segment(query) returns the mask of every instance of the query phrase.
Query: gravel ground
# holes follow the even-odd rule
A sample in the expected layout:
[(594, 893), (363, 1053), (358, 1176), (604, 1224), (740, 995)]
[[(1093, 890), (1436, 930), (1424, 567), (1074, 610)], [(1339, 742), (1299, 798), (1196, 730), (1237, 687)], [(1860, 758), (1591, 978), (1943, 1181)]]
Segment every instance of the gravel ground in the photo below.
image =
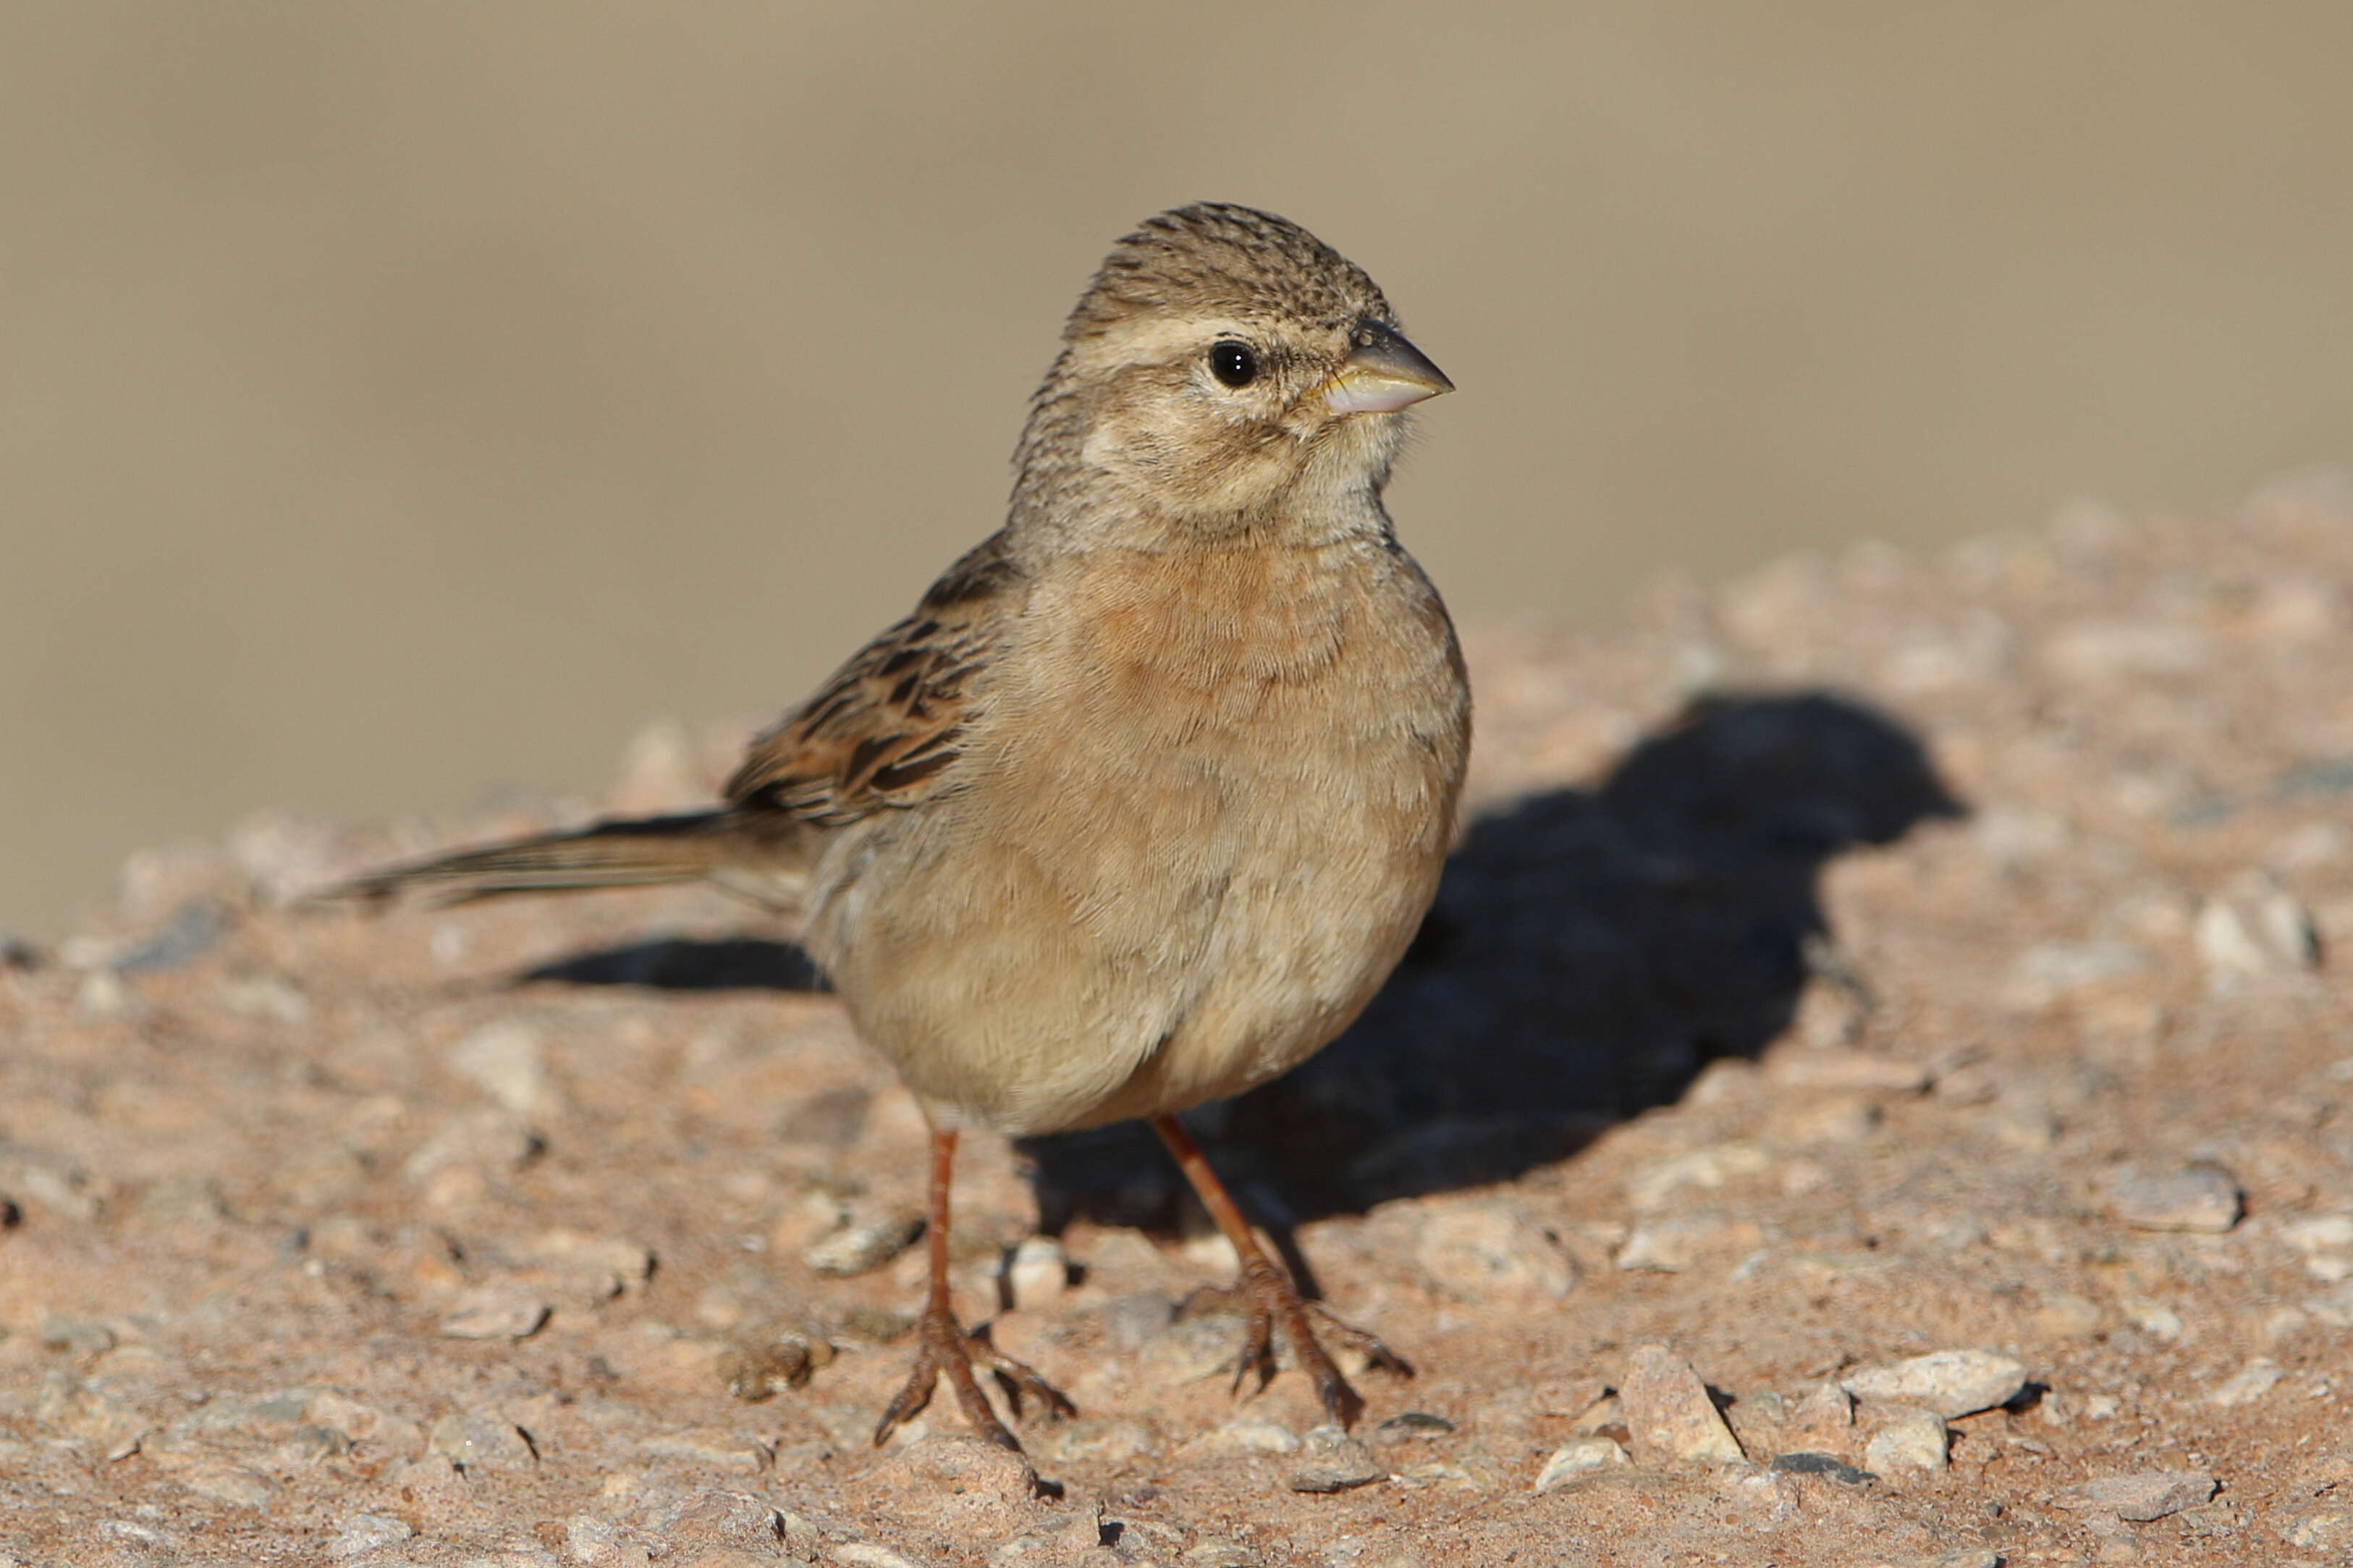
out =
[[(1019, 1146), (970, 1143), (960, 1177), (960, 1302), (1076, 1398), (1080, 1420), (1021, 1425), (1035, 1472), (934, 1413), (878, 1455), (866, 1437), (902, 1367), (918, 1284), (922, 1123), (776, 929), (713, 893), (636, 894), (384, 914), (298, 906), (295, 894), (383, 857), (571, 817), (586, 805), (515, 801), (471, 820), (360, 830), (259, 817), (226, 844), (140, 856), (115, 910), (53, 953), (7, 947), (0, 1000), (0, 1565), (171, 1563), (1051, 1564), (1944, 1563), (2353, 1562), (2353, 1436), (2343, 1428), (2353, 1307), (2353, 988), (2337, 956), (2353, 932), (2353, 485), (2284, 482), (2221, 521), (2127, 520), (2092, 509), (1927, 561), (1873, 547), (1781, 563), (1719, 592), (1665, 589), (1600, 636), (1491, 629), (1472, 639), (1482, 720), (1474, 816), (1424, 938), (1359, 1028), (1291, 1079), (1195, 1119), (1204, 1142), (1336, 1309), (1407, 1352), (1419, 1376), (1363, 1378), (1372, 1412), (1352, 1437), (1324, 1430), (1294, 1375), (1239, 1404), (1228, 1391), (1237, 1321), (1191, 1293), (1224, 1280), (1230, 1257), (1133, 1130)], [(707, 791), (740, 735), (648, 731), (607, 806), (662, 807)]]

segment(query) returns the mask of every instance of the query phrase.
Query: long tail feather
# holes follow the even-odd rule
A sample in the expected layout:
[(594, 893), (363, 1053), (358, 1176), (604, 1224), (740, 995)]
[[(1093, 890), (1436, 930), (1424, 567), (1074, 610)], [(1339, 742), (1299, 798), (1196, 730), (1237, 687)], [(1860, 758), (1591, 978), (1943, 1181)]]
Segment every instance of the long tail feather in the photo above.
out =
[(323, 897), (381, 900), (406, 891), (419, 891), (444, 904), (514, 894), (648, 886), (704, 880), (776, 910), (797, 909), (806, 885), (809, 846), (806, 826), (782, 815), (719, 810), (659, 817), (601, 822), (578, 830), (530, 837), (386, 868), (335, 887)]

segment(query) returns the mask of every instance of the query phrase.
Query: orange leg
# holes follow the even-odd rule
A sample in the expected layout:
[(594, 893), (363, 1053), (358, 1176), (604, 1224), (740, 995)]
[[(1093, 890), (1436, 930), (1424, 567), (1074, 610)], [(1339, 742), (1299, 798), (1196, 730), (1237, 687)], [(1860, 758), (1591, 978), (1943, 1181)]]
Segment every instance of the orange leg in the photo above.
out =
[(956, 1132), (934, 1129), (931, 1137), (932, 1163), (927, 1208), (928, 1294), (918, 1326), (919, 1352), (909, 1380), (885, 1410), (872, 1439), (880, 1447), (895, 1428), (927, 1407), (939, 1377), (945, 1375), (967, 1420), (977, 1435), (1018, 1454), (1021, 1446), (997, 1417), (974, 1373), (976, 1361), (988, 1367), (1018, 1417), (1025, 1390), (1053, 1413), (1065, 1415), (1076, 1414), (1070, 1401), (1029, 1367), (997, 1350), (982, 1333), (966, 1334), (955, 1317), (949, 1287), (950, 1196)]
[(1316, 1302), (1303, 1299), (1287, 1275), (1268, 1257), (1238, 1207), (1195, 1142), (1172, 1116), (1153, 1117), (1151, 1123), (1241, 1261), (1235, 1290), (1248, 1310), (1244, 1342), (1236, 1373), (1235, 1388), (1254, 1370), (1261, 1388), (1274, 1375), (1272, 1336), (1279, 1330), (1313, 1383), (1331, 1420), (1347, 1427), (1363, 1413), (1363, 1402), (1317, 1341), (1314, 1324), (1365, 1354), (1369, 1363), (1409, 1377), (1413, 1369), (1373, 1335), (1340, 1321)]

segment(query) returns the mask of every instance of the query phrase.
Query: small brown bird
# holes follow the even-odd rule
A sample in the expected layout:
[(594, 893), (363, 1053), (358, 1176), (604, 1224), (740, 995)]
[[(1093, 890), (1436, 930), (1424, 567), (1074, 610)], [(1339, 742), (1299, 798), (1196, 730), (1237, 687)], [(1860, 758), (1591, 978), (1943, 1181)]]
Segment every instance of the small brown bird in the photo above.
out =
[(882, 1416), (875, 1441), (923, 1408), (943, 1374), (980, 1434), (1018, 1450), (975, 1378), (974, 1363), (1058, 1411), (1070, 1406), (1039, 1375), (959, 1327), (949, 1299), (947, 1239), (952, 1156), (963, 1128), (1034, 1134), (1148, 1119), (1239, 1255), (1249, 1317), (1237, 1376), (1271, 1376), (1273, 1334), (1284, 1336), (1334, 1420), (1350, 1424), (1363, 1405), (1316, 1340), (1317, 1325), (1392, 1370), (1409, 1370), (1375, 1339), (1306, 1302), (1257, 1239), (1175, 1114), (1270, 1080), (1320, 1049), (1358, 1014), (1398, 962), (1430, 902), (1453, 830), (1470, 738), (1470, 693), (1453, 630), (1437, 591), (1396, 539), (1381, 495), (1406, 433), (1402, 410), (1452, 386), (1401, 334), (1389, 304), (1365, 272), (1284, 218), (1238, 205), (1201, 203), (1154, 216), (1116, 246), (1074, 310), (1020, 437), (1008, 523), (941, 576), (919, 604), (752, 747), (715, 810), (510, 842), (384, 871), (353, 886), (373, 895), (417, 885), (454, 897), (705, 879), (805, 912), (802, 938), (858, 1027), (916, 1094), (932, 1125), (928, 1297), (914, 1373)]

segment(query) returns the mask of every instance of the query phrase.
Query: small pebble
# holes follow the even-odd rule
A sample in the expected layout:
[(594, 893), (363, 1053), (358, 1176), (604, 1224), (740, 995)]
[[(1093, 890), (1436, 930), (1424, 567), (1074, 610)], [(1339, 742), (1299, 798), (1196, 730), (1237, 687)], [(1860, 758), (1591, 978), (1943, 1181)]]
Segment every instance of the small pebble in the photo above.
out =
[(774, 1556), (786, 1540), (783, 1516), (765, 1500), (749, 1493), (722, 1489), (709, 1489), (691, 1493), (651, 1522), (651, 1533), (664, 1544), (666, 1552), (681, 1550), (689, 1556), (714, 1551), (743, 1551), (765, 1556)]
[[(98, 1527), (100, 1533), (113, 1539), (127, 1541), (138, 1546), (153, 1550), (166, 1549), (174, 1544), (173, 1538), (164, 1531), (136, 1519), (111, 1519), (101, 1522)], [(0, 1556), (0, 1568), (16, 1568), (17, 1560)]]
[(1210, 1538), (1197, 1542), (1186, 1551), (1179, 1561), (1185, 1568), (1259, 1568), (1260, 1558), (1246, 1546), (1223, 1539)]
[(2148, 1522), (2207, 1502), (2218, 1489), (2214, 1477), (2199, 1471), (2153, 1471), (2095, 1479), (2057, 1494), (2056, 1500), (2062, 1507), (2086, 1511), (2105, 1511), (2129, 1521)]
[(2281, 1380), (2284, 1371), (2268, 1358), (2256, 1358), (2208, 1395), (2208, 1403), (2228, 1408), (2251, 1404), (2264, 1397)]
[(1626, 1191), (1630, 1205), (1640, 1212), (1664, 1208), (1684, 1186), (1715, 1191), (1732, 1180), (1758, 1173), (1769, 1168), (1770, 1159), (1765, 1150), (1752, 1143), (1728, 1141), (1654, 1161), (1638, 1169), (1627, 1181)]
[(2261, 873), (2240, 879), (2200, 909), (2192, 925), (2193, 942), (2210, 974), (2221, 981), (2312, 969), (2319, 963), (2320, 950), (2314, 920), (2301, 903)]
[(913, 1331), (916, 1321), (911, 1314), (890, 1309), (860, 1304), (850, 1306), (841, 1316), (841, 1329), (850, 1336), (878, 1344), (895, 1342)]
[(2339, 1509), (2320, 1509), (2287, 1513), (2275, 1519), (2272, 1530), (2285, 1543), (2303, 1552), (2338, 1553), (2329, 1561), (2341, 1563), (2347, 1559), (2341, 1554), (2353, 1550), (2353, 1510)]
[(1439, 1438), (1451, 1434), (1457, 1429), (1454, 1423), (1436, 1415), (1419, 1411), (1409, 1411), (1383, 1421), (1375, 1428), (1374, 1438), (1385, 1442), (1398, 1442)]
[(1869, 1440), (1864, 1451), (1865, 1468), (1880, 1474), (1905, 1471), (1928, 1472), (1944, 1471), (1948, 1466), (1948, 1433), (1944, 1420), (1930, 1411), (1905, 1411), (1894, 1415)]
[(2103, 1320), (2102, 1309), (2086, 1297), (2066, 1293), (2055, 1293), (2046, 1298), (2034, 1315), (2034, 1322), (2042, 1331), (2055, 1338), (2084, 1338), (2097, 1332)]
[(441, 1457), (468, 1477), (525, 1469), (536, 1464), (537, 1454), (525, 1433), (495, 1410), (483, 1409), (446, 1416), (433, 1426), (428, 1440), (427, 1454)]
[(831, 1550), (830, 1555), (833, 1561), (849, 1568), (919, 1568), (918, 1564), (889, 1548), (868, 1542), (852, 1542), (837, 1544)]
[(544, 1051), (539, 1033), (529, 1026), (513, 1022), (498, 1022), (479, 1028), (452, 1047), (445, 1058), (453, 1073), (481, 1089), (512, 1113), (526, 1115), (549, 1110), (552, 1099), (543, 1062)]
[(2023, 1391), (2029, 1377), (2023, 1364), (2010, 1357), (1982, 1350), (1967, 1349), (1937, 1352), (1893, 1363), (1854, 1369), (1838, 1380), (1851, 1394), (1866, 1401), (1920, 1405), (1949, 1420), (2005, 1405)]
[(85, 1383), (61, 1367), (45, 1374), (32, 1415), (41, 1426), (84, 1443), (99, 1457), (109, 1461), (123, 1458), (139, 1450), (142, 1438), (157, 1425), (132, 1405), (96, 1384)]
[(266, 1508), (275, 1489), (272, 1481), (248, 1469), (228, 1463), (208, 1462), (175, 1472), (175, 1479), (188, 1490), (214, 1501), (257, 1510)]
[(754, 1404), (807, 1384), (815, 1372), (832, 1363), (835, 1352), (831, 1342), (811, 1327), (769, 1324), (740, 1335), (721, 1353), (718, 1371), (732, 1397)]
[(325, 1551), (330, 1558), (339, 1560), (358, 1556), (385, 1546), (396, 1544), (413, 1538), (415, 1531), (406, 1521), (390, 1515), (364, 1513), (348, 1517)]
[(1939, 1074), (1935, 1080), (1934, 1096), (1940, 1103), (1956, 1106), (1981, 1105), (1995, 1100), (2000, 1093), (2000, 1083), (1992, 1071), (1984, 1066), (1973, 1063), (1963, 1063)]
[(105, 1324), (91, 1319), (53, 1313), (41, 1321), (38, 1339), (45, 1348), (77, 1357), (94, 1357), (114, 1348), (118, 1342), (115, 1332)]
[(1849, 1465), (1831, 1455), (1810, 1451), (1794, 1451), (1775, 1456), (1769, 1468), (1783, 1473), (1820, 1477), (1849, 1485), (1867, 1485), (1878, 1479), (1873, 1473)]
[(447, 1170), (465, 1167), (490, 1173), (512, 1173), (535, 1159), (544, 1147), (540, 1136), (505, 1110), (481, 1110), (451, 1116), (406, 1160), (402, 1169), (406, 1180), (422, 1185)]
[(834, 1277), (854, 1277), (886, 1266), (911, 1247), (924, 1232), (923, 1217), (910, 1211), (895, 1211), (852, 1223), (805, 1248), (801, 1260), (815, 1272)]
[(536, 1235), (518, 1252), (519, 1260), (549, 1266), (590, 1268), (609, 1272), (627, 1283), (635, 1283), (650, 1278), (657, 1263), (652, 1250), (627, 1238), (577, 1231), (567, 1227), (554, 1227)]
[(206, 952), (229, 930), (234, 921), (227, 910), (211, 900), (196, 900), (179, 905), (159, 933), (115, 956), (110, 967), (122, 973), (154, 972), (180, 967)]
[(1736, 1258), (1753, 1253), (1763, 1236), (1761, 1229), (1753, 1222), (1729, 1222), (1707, 1216), (1651, 1220), (1635, 1227), (1616, 1250), (1611, 1260), (1618, 1270), (1685, 1271), (1708, 1256)]
[(1071, 1265), (1060, 1241), (1050, 1237), (1033, 1236), (1020, 1242), (1006, 1263), (1004, 1277), (1017, 1308), (1032, 1310), (1050, 1310), (1064, 1295), (1070, 1284)]
[(1254, 1417), (1240, 1417), (1229, 1421), (1203, 1434), (1198, 1440), (1202, 1445), (1258, 1452), (1289, 1454), (1298, 1452), (1302, 1447), (1301, 1439), (1288, 1429), (1274, 1422)]
[(548, 1303), (528, 1293), (498, 1287), (477, 1287), (462, 1292), (438, 1323), (438, 1331), (444, 1337), (476, 1340), (507, 1339), (519, 1341), (533, 1335), (547, 1321), (552, 1312)]
[(302, 991), (284, 977), (265, 972), (249, 972), (224, 977), (216, 989), (223, 1006), (239, 1016), (269, 1020), (297, 1026), (309, 1022), (311, 1006)]
[(1542, 1468), (1532, 1489), (1538, 1493), (1550, 1491), (1580, 1475), (1599, 1469), (1631, 1466), (1631, 1458), (1619, 1443), (1608, 1437), (1596, 1436), (1577, 1438), (1554, 1450)]
[(596, 1568), (641, 1568), (651, 1562), (651, 1549), (611, 1521), (591, 1514), (574, 1515), (565, 1525), (565, 1551), (573, 1562)]
[(2230, 1173), (2211, 1164), (2196, 1164), (2168, 1174), (2142, 1175), (2126, 1168), (2111, 1178), (2107, 1189), (2109, 1212), (2120, 1222), (2137, 1229), (2219, 1234), (2235, 1226), (2243, 1209), (2240, 1185)]
[(2288, 1222), (2280, 1228), (2281, 1239), (2301, 1255), (2306, 1274), (2325, 1283), (2336, 1283), (2353, 1277), (2353, 1215), (2338, 1213), (2309, 1216)]
[(106, 1207), (107, 1192), (83, 1171), (69, 1163), (0, 1142), (0, 1184), (15, 1197), (28, 1198), (61, 1218), (85, 1223), (96, 1219)]
[(1332, 1493), (1385, 1479), (1387, 1471), (1363, 1445), (1335, 1425), (1313, 1428), (1303, 1446), (1303, 1465), (1289, 1476), (1285, 1483), (1292, 1491), (1306, 1493)]
[(88, 970), (77, 989), (74, 1005), (76, 1016), (88, 1023), (124, 1016), (140, 1008), (137, 994), (118, 971), (110, 966)]
[(1637, 1349), (1631, 1356), (1628, 1373), (1620, 1388), (1620, 1398), (1636, 1456), (1648, 1465), (1735, 1463), (1746, 1456), (1694, 1368), (1662, 1344), (1647, 1344)]

